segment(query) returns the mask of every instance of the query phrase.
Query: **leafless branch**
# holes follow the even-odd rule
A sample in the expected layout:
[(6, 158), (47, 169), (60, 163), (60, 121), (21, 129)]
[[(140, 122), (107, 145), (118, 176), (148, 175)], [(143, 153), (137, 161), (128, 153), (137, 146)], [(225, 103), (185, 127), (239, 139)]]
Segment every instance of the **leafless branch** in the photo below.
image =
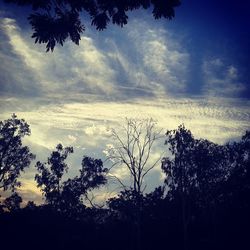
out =
[[(140, 192), (146, 189), (141, 190), (143, 180), (146, 175), (154, 168), (161, 158), (157, 159), (153, 164), (149, 164), (150, 155), (151, 155), (153, 147), (156, 141), (162, 137), (161, 134), (162, 131), (156, 131), (155, 126), (156, 122), (151, 119), (146, 120), (126, 119), (126, 125), (122, 127), (121, 131), (112, 130), (112, 136), (116, 143), (116, 147), (109, 151), (109, 158), (113, 163), (110, 169), (118, 165), (122, 165), (126, 166), (129, 171), (132, 178), (132, 183), (134, 190)], [(123, 187), (123, 184), (120, 179), (119, 182)]]

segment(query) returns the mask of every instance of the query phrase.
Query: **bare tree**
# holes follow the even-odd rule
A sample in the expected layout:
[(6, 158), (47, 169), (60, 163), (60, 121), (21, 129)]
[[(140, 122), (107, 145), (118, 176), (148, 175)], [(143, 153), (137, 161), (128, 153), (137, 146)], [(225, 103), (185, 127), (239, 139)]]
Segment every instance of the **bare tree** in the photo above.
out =
[[(161, 131), (156, 129), (156, 122), (152, 119), (139, 120), (135, 119), (126, 119), (126, 125), (121, 127), (120, 131), (113, 129), (111, 130), (114, 146), (107, 148), (108, 159), (112, 161), (112, 166), (110, 169), (118, 165), (121, 166), (126, 166), (129, 172), (132, 179), (132, 189), (137, 193), (141, 194), (145, 190), (146, 186), (143, 182), (145, 177), (160, 161), (162, 157), (158, 157), (154, 162), (150, 157), (151, 152), (154, 145), (157, 140), (162, 137), (161, 135)], [(117, 176), (113, 175), (113, 177), (117, 179), (122, 186), (125, 187), (122, 181)]]

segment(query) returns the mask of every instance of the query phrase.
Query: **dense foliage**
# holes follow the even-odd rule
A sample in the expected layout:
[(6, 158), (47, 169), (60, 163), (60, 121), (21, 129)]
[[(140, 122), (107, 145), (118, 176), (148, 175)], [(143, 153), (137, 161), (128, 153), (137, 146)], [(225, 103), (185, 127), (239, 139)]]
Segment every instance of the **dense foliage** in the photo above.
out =
[(29, 166), (31, 162), (35, 157), (35, 155), (31, 153), (28, 147), (22, 145), (22, 138), (30, 135), (30, 129), (28, 124), (22, 119), (17, 119), (17, 117), (14, 113), (11, 118), (0, 122), (0, 191), (1, 189), (5, 190), (10, 189), (15, 190), (16, 186), (20, 186), (20, 182), (16, 181), (20, 174), (23, 170)]

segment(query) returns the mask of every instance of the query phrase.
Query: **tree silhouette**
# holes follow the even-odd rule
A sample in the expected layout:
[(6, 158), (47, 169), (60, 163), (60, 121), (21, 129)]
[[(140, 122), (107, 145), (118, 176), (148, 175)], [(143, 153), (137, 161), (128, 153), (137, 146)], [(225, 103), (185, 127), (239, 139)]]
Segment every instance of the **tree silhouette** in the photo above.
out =
[(20, 186), (20, 182), (17, 179), (22, 171), (29, 166), (32, 160), (35, 159), (35, 155), (32, 154), (27, 146), (22, 146), (22, 138), (31, 134), (30, 129), (28, 124), (22, 119), (18, 119), (14, 113), (11, 118), (0, 122), (0, 189), (6, 190), (11, 188), (13, 190), (18, 186)]
[(185, 250), (187, 246), (188, 234), (188, 224), (189, 226), (191, 216), (190, 212), (190, 201), (188, 198), (191, 188), (194, 184), (193, 173), (192, 165), (190, 163), (191, 151), (194, 146), (195, 141), (190, 131), (186, 129), (184, 125), (180, 125), (177, 130), (169, 130), (166, 134), (167, 138), (165, 144), (167, 144), (171, 153), (173, 156), (173, 158), (167, 157), (163, 159), (162, 164), (162, 168), (165, 173), (167, 177), (165, 181), (170, 189), (170, 193), (173, 198), (177, 198), (180, 202), (181, 206), (181, 214), (183, 230), (183, 245)]
[(118, 218), (125, 220), (128, 220), (133, 223), (138, 220), (137, 215), (138, 217), (138, 212), (135, 212), (140, 208), (144, 198), (142, 194), (140, 194), (132, 189), (128, 189), (120, 192), (120, 194), (116, 197), (109, 199), (108, 204), (109, 208), (110, 208), (117, 213)]
[(36, 205), (34, 201), (28, 201), (25, 207), (26, 211), (27, 209), (30, 210), (35, 210), (37, 206)]
[(108, 201), (109, 208), (114, 212), (116, 217), (121, 221), (127, 221), (129, 222), (134, 233), (133, 237), (134, 239), (133, 245), (135, 249), (141, 249), (142, 243), (142, 214), (143, 210), (144, 198), (143, 194), (138, 192), (137, 190), (132, 189), (129, 189), (121, 191), (118, 197), (112, 198)]
[(87, 192), (102, 185), (106, 184), (106, 180), (105, 173), (107, 172), (107, 168), (103, 168), (103, 164), (101, 160), (94, 159), (89, 157), (83, 157), (82, 163), (82, 167), (80, 170), (80, 175), (72, 179), (62, 180), (63, 176), (68, 170), (68, 166), (65, 162), (69, 154), (73, 153), (73, 147), (64, 147), (60, 144), (58, 144), (55, 151), (53, 151), (51, 155), (48, 159), (47, 163), (36, 162), (36, 167), (39, 173), (34, 176), (46, 199), (46, 202), (57, 210), (61, 212), (67, 212), (69, 216), (80, 212), (84, 207), (82, 201), (83, 196), (87, 196)]
[(124, 189), (121, 192), (118, 197), (109, 200), (108, 204), (111, 209), (117, 213), (118, 217), (126, 218), (131, 222), (134, 227), (134, 235), (135, 239), (134, 246), (137, 249), (141, 249), (142, 245), (142, 218), (144, 202), (145, 198), (143, 194), (146, 187), (144, 181), (145, 177), (151, 172), (160, 161), (161, 157), (155, 160), (151, 160), (151, 155), (153, 147), (158, 139), (161, 138), (161, 131), (157, 131), (155, 127), (157, 123), (151, 119), (142, 120), (134, 119), (126, 119), (126, 125), (122, 127), (120, 131), (112, 130), (113, 145), (107, 149), (108, 158), (112, 163), (112, 167), (125, 166), (129, 172), (130, 176), (132, 180), (132, 184), (129, 188), (124, 185), (122, 180), (115, 176)]
[(243, 206), (250, 207), (250, 168), (250, 131), (246, 131), (245, 135), (243, 135), (241, 140), (238, 142), (229, 143), (227, 146), (229, 150), (230, 154), (231, 167), (230, 175), (226, 184), (224, 192), (228, 200), (232, 197), (239, 206)]
[(195, 213), (198, 208), (209, 211), (208, 207), (214, 212), (221, 196), (221, 185), (227, 180), (229, 168), (229, 157), (227, 148), (202, 139), (195, 139), (189, 130), (186, 129), (184, 125), (180, 125), (177, 130), (171, 130), (166, 133), (167, 138), (166, 143), (172, 155), (171, 157), (165, 157), (162, 162), (162, 168), (166, 175), (167, 176), (165, 181), (169, 188), (168, 196), (175, 201), (179, 202), (181, 209), (183, 232), (183, 239), (184, 249), (186, 249), (188, 244), (188, 228)]
[(62, 189), (62, 179), (63, 175), (68, 169), (68, 165), (64, 162), (70, 153), (73, 153), (73, 147), (69, 147), (63, 148), (64, 147), (60, 144), (59, 143), (56, 147), (56, 151), (53, 151), (47, 161), (47, 163), (41, 163), (39, 160), (36, 164), (36, 167), (39, 173), (35, 175), (35, 180), (37, 181), (38, 187), (41, 187), (42, 191), (45, 196), (46, 200), (49, 204), (53, 206), (57, 206), (59, 204), (61, 191)]
[[(161, 136), (161, 131), (157, 131), (155, 127), (156, 123), (151, 119), (146, 120), (126, 119), (126, 125), (120, 131), (112, 130), (112, 137), (114, 141), (114, 146), (108, 148), (107, 152), (109, 160), (113, 163), (112, 168), (117, 166), (125, 166), (128, 170), (132, 179), (132, 189), (139, 194), (143, 193), (146, 186), (143, 182), (145, 178), (152, 169), (159, 163), (161, 159), (160, 157), (156, 160), (151, 160), (150, 156), (153, 147), (156, 142)], [(119, 180), (120, 184), (123, 181)], [(123, 184), (124, 188), (126, 186)]]
[(122, 27), (128, 23), (128, 12), (141, 8), (148, 9), (152, 6), (152, 13), (155, 19), (163, 18), (172, 19), (175, 15), (174, 8), (181, 4), (179, 0), (124, 0), (120, 1), (108, 0), (88, 0), (84, 1), (70, 0), (9, 0), (4, 1), (8, 3), (14, 3), (23, 6), (27, 5), (32, 6), (33, 12), (28, 18), (34, 32), (32, 36), (35, 40), (35, 43), (46, 43), (47, 51), (51, 50), (52, 51), (57, 43), (63, 45), (68, 36), (75, 44), (79, 44), (80, 37), (85, 28), (80, 19), (80, 13), (83, 12), (89, 16), (91, 20), (91, 24), (95, 26), (97, 30), (105, 30), (109, 22), (111, 22)]
[(7, 210), (12, 212), (20, 209), (20, 204), (22, 203), (22, 199), (20, 195), (17, 193), (15, 192), (10, 196), (4, 200), (4, 204), (3, 207), (9, 209)]
[(61, 197), (61, 206), (63, 206), (62, 201), (67, 211), (76, 211), (81, 209), (83, 205), (82, 203), (84, 198), (88, 198), (88, 192), (94, 189), (98, 188), (106, 183), (107, 181), (106, 177), (107, 169), (103, 167), (103, 162), (99, 159), (94, 159), (90, 157), (84, 156), (82, 162), (82, 167), (80, 170), (80, 175), (72, 179), (69, 179), (63, 183), (63, 187)]

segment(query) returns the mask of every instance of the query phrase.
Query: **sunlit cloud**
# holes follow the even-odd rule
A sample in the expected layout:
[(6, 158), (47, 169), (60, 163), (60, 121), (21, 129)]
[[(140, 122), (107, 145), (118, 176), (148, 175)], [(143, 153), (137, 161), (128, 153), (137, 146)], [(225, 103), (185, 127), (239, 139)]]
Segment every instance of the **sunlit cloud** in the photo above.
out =
[(27, 201), (33, 201), (37, 204), (41, 204), (44, 202), (43, 199), (41, 190), (38, 187), (37, 189), (37, 184), (34, 179), (28, 179), (26, 178), (24, 179), (25, 178), (21, 179), (22, 183), (21, 187), (19, 188), (18, 188), (17, 192), (21, 195), (24, 202), (25, 203), (27, 203)]
[[(60, 141), (65, 141), (77, 145), (82, 141), (86, 146), (91, 143), (91, 145), (99, 147), (99, 140), (107, 140), (110, 136), (109, 129), (118, 127), (125, 122), (125, 117), (143, 119), (152, 118), (158, 121), (158, 126), (166, 130), (175, 128), (183, 122), (196, 136), (209, 139), (213, 141), (222, 143), (232, 138), (237, 137), (248, 128), (250, 118), (249, 105), (248, 101), (235, 101), (232, 99), (189, 99), (185, 98), (173, 99), (154, 99), (148, 100), (138, 99), (132, 102), (112, 102), (70, 103), (62, 105), (53, 104), (42, 106), (38, 106), (35, 110), (18, 112), (17, 114), (20, 118), (24, 117), (30, 125), (32, 130), (32, 135), (30, 138), (33, 142), (51, 149)], [(11, 113), (15, 112), (15, 108), (13, 107), (0, 116), (7, 119)], [(22, 100), (18, 104), (21, 108), (23, 100)], [(7, 99), (4, 103), (8, 104)]]

